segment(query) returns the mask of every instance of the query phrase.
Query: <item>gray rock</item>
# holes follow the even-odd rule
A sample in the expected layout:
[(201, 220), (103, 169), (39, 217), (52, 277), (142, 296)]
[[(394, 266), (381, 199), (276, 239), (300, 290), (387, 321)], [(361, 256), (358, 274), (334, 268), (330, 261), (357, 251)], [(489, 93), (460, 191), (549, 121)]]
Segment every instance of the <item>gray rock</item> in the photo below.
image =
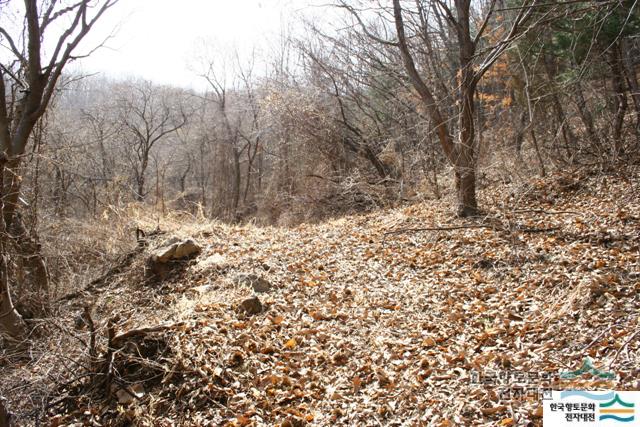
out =
[(192, 239), (187, 239), (182, 241), (171, 239), (169, 245), (160, 247), (154, 250), (149, 258), (154, 262), (161, 263), (166, 263), (171, 260), (182, 259), (200, 253), (201, 247)]
[(253, 296), (253, 297), (246, 299), (240, 303), (240, 309), (248, 315), (253, 315), (258, 314), (262, 312), (262, 304), (257, 296)]
[(242, 286), (250, 286), (254, 292), (259, 293), (269, 292), (272, 288), (271, 283), (267, 280), (254, 274), (241, 273), (234, 277), (234, 284)]
[(180, 240), (175, 237), (165, 242), (167, 244), (153, 250), (147, 260), (147, 274), (158, 278), (162, 280), (167, 276), (174, 266), (169, 262), (171, 261), (184, 259), (192, 257), (200, 253), (202, 249), (193, 239)]
[(218, 270), (222, 270), (226, 269), (229, 265), (227, 258), (223, 255), (218, 253), (215, 253), (199, 261), (196, 267), (199, 270), (213, 269)]
[(166, 263), (173, 258), (177, 244), (172, 244), (174, 245), (163, 247), (157, 248), (151, 253), (150, 260), (155, 263)]
[(188, 239), (178, 243), (175, 251), (174, 256), (173, 254), (174, 259), (180, 259), (189, 257), (193, 255), (199, 254), (201, 251), (201, 247), (192, 239)]

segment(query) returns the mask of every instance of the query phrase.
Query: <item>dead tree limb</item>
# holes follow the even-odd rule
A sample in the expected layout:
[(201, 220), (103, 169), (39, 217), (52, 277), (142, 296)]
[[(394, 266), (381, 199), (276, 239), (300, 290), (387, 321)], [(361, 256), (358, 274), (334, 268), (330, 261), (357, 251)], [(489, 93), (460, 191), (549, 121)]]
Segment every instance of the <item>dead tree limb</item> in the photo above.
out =
[(582, 216), (585, 214), (580, 212), (572, 211), (548, 211), (540, 209), (523, 209), (519, 210), (515, 210), (511, 212), (516, 213), (535, 213), (549, 215), (558, 215), (565, 214)]

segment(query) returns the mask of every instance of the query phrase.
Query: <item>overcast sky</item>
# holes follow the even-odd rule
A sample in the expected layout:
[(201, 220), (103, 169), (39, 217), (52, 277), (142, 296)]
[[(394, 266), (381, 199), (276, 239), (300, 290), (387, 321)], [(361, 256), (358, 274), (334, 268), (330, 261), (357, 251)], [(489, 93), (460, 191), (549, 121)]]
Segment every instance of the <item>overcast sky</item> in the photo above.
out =
[(85, 46), (105, 38), (115, 27), (115, 36), (106, 42), (106, 46), (75, 65), (74, 70), (79, 68), (84, 72), (99, 72), (115, 77), (140, 76), (160, 83), (186, 87), (202, 87), (193, 69), (197, 68), (195, 59), (203, 40), (213, 40), (217, 45), (231, 48), (236, 47), (242, 52), (250, 52), (253, 46), (262, 46), (266, 40), (275, 38), (297, 13), (310, 11), (307, 7), (313, 1), (307, 0), (121, 0), (99, 24)]

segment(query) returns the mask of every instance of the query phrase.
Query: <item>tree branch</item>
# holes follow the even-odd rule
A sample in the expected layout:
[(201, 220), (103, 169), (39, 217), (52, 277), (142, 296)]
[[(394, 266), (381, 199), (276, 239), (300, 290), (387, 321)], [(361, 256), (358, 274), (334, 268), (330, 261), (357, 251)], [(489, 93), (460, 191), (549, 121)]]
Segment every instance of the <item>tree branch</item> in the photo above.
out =
[(410, 52), (407, 44), (400, 0), (393, 0), (395, 23), (398, 39), (398, 46), (400, 50), (406, 70), (412, 84), (422, 99), (437, 130), (441, 144), (446, 156), (453, 161), (455, 157), (453, 142), (447, 128), (446, 124), (447, 120), (444, 119), (442, 114), (437, 107), (435, 99), (431, 91), (420, 76), (418, 72), (413, 58)]

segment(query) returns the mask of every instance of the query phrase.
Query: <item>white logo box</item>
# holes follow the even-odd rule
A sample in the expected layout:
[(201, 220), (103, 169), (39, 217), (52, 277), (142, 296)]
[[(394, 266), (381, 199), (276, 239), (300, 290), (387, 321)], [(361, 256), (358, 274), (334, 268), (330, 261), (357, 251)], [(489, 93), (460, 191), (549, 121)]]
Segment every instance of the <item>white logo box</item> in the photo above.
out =
[(640, 391), (600, 391), (566, 390), (564, 391), (552, 391), (550, 395), (545, 395), (543, 401), (543, 427), (585, 426), (612, 427), (640, 427)]

